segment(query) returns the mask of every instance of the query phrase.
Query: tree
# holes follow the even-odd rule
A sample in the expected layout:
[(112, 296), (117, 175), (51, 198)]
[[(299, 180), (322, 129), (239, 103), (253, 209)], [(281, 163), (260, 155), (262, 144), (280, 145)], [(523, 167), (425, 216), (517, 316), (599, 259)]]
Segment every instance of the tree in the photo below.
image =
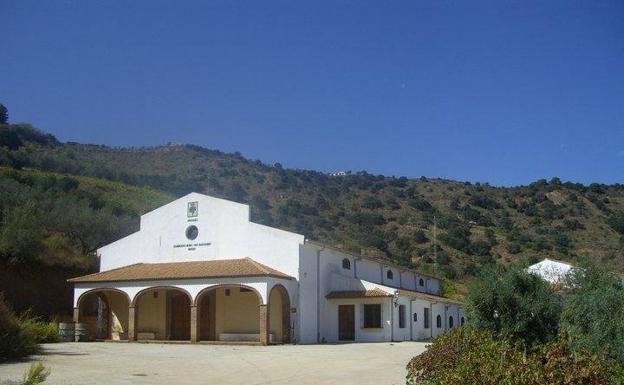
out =
[(0, 103), (0, 124), (7, 124), (8, 122), (8, 109), (4, 105)]
[(478, 329), (489, 330), (499, 337), (522, 341), (528, 348), (549, 341), (557, 335), (559, 316), (561, 312), (561, 299), (551, 291), (549, 284), (538, 276), (530, 274), (518, 265), (512, 265), (506, 270), (499, 266), (486, 266), (472, 285), (467, 298), (466, 305), (468, 324)]
[(561, 318), (561, 330), (567, 334), (573, 347), (578, 351), (587, 350), (604, 358), (615, 359), (624, 364), (624, 285), (621, 279), (615, 274), (607, 272), (595, 266), (587, 265), (576, 269), (569, 275), (566, 286), (571, 289), (566, 298)]
[(22, 206), (18, 206), (10, 209), (6, 208), (3, 213), (2, 224), (0, 232), (0, 256), (11, 265), (17, 265), (25, 267), (33, 267), (38, 260), (43, 249), (42, 239), (44, 235), (42, 225), (40, 220), (41, 214), (32, 203), (28, 203)]

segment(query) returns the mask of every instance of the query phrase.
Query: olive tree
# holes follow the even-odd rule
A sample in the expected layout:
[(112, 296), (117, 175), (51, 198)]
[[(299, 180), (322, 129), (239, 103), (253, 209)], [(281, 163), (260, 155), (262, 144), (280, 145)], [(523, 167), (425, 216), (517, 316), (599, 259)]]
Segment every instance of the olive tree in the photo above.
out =
[(522, 342), (528, 347), (551, 340), (557, 335), (559, 318), (561, 311), (561, 301), (559, 296), (553, 293), (548, 283), (539, 277), (529, 273), (519, 265), (514, 265), (505, 269), (499, 265), (485, 266), (472, 284), (466, 300), (466, 310), (468, 318), (468, 325), (477, 329), (489, 330), (497, 337), (513, 339)]

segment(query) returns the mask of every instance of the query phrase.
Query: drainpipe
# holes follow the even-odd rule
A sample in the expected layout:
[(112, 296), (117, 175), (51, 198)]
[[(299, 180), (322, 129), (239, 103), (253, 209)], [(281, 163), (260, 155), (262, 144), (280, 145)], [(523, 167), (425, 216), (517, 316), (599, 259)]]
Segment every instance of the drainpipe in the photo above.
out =
[(317, 343), (320, 343), (320, 256), (321, 252), (325, 249), (324, 245), (321, 249), (317, 250), (316, 254), (316, 272), (317, 300), (316, 319), (317, 339)]
[(410, 304), (409, 319), (408, 317), (410, 324), (410, 340), (413, 340), (413, 313), (412, 304), (413, 302), (411, 298), (410, 300)]
[(391, 330), (391, 342), (395, 341), (394, 340), (394, 316), (394, 310), (393, 303), (394, 297), (390, 297), (390, 312)]

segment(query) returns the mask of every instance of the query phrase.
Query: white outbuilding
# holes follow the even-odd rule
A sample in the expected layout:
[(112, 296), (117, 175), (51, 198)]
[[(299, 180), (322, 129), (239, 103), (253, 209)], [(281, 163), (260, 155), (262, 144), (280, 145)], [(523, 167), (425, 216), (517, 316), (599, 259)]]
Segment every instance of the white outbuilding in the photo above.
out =
[(539, 276), (548, 282), (554, 285), (560, 285), (564, 284), (568, 276), (573, 270), (573, 265), (564, 262), (546, 258), (542, 261), (528, 267), (527, 270), (528, 272)]
[(249, 206), (197, 193), (192, 193), (141, 216), (139, 231), (99, 249), (100, 272), (70, 280), (74, 285), (74, 321), (87, 324), (93, 339), (148, 340), (171, 340), (212, 343), (313, 343), (351, 341), (399, 341), (428, 339), (463, 324), (466, 320), (461, 303), (441, 296), (441, 282), (439, 278), (397, 265), (381, 259), (351, 253), (323, 244), (306, 240), (302, 235), (254, 223), (249, 220)]

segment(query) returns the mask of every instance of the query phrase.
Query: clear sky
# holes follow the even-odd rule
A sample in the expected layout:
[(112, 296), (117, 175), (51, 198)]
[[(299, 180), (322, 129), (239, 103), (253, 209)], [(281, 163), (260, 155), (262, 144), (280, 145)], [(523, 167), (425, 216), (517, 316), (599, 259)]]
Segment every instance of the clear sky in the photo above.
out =
[(583, 183), (624, 181), (624, 1), (439, 1), (244, 1), (58, 1), (0, 0), (0, 102), (8, 106), (12, 122), (29, 122), (63, 140), (123, 146), (189, 143), (229, 152), (239, 151), (246, 157), (293, 167), (324, 171), (365, 170), (376, 174), (439, 177), (512, 186), (554, 176)]

